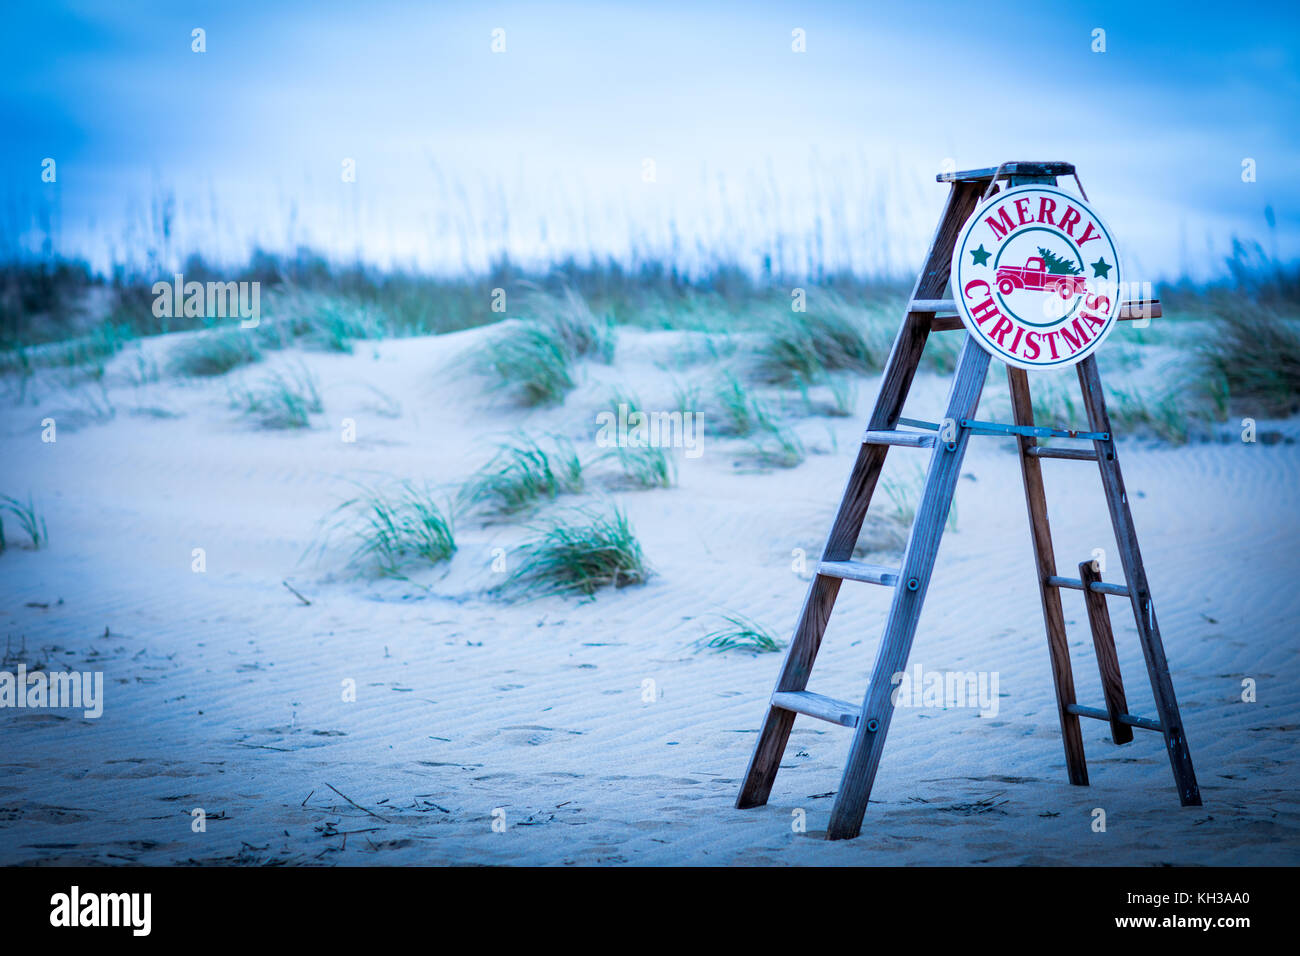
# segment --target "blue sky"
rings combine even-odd
[[[947,160],[962,168],[1018,158],[1071,160],[1133,263],[1152,278],[1215,270],[1235,235],[1300,256],[1300,106],[1300,17],[1294,4],[609,3],[223,3],[45,3],[7,10],[1,44],[0,232],[31,245],[48,213],[60,247],[104,263],[159,244],[153,208],[161,196],[175,196],[171,249],[236,258],[250,246],[309,242],[339,254],[448,269],[482,266],[496,250],[541,260],[569,253],[755,257],[784,235],[787,247],[807,248],[819,218],[827,255],[862,271],[912,272],[943,200],[932,174]],[[39,181],[44,157],[57,160],[58,182]],[[190,51],[194,27],[206,30],[207,53]],[[340,182],[344,158],[356,160],[356,183]],[[794,28],[806,31],[806,53],[790,50]],[[495,28],[505,29],[506,53],[490,50]],[[1242,161],[1255,160],[1256,182],[1242,183]],[[1106,53],[1091,51],[1097,28],[1105,30]],[[645,160],[654,161],[654,183],[644,181]]]

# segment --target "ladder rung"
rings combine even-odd
[[[1030,437],[1063,438],[1108,441],[1112,438],[1109,432],[1080,431],[1029,425],[1019,425],[970,419],[962,419],[960,423],[961,427],[969,430],[972,435],[1014,435]]]
[[[818,567],[819,574],[842,579],[891,586],[897,585],[899,578],[899,570],[892,568],[852,561],[821,561]]]
[[[858,706],[809,691],[795,691],[791,692],[775,692],[771,698],[771,706],[809,716],[850,728],[855,728],[859,722],[861,710]]]
[[[886,445],[908,447],[934,447],[936,435],[892,430],[869,430],[864,433],[863,444]]]
[[[937,431],[941,428],[938,423],[904,417],[900,417],[897,424],[918,428]]]
[[[1159,732],[1163,732],[1163,728],[1158,721],[1125,713],[1118,716],[1118,722],[1130,726]],[[1102,709],[1088,707],[1075,704],[1065,707],[1068,712],[1079,716],[1091,718],[1109,722],[1110,718],[1108,712]]]
[[[909,313],[955,313],[956,309],[955,301],[951,299],[913,299],[908,309]]]
[[[1095,582],[1090,585],[1090,590],[1096,592],[1115,596],[1128,597],[1130,592],[1126,585],[1104,582]],[[1054,587],[1071,589],[1083,591],[1085,587],[1080,579],[1057,576],[1047,577],[1046,585]]]
[[[1028,454],[1033,457],[1040,458],[1093,461],[1097,460],[1096,452],[1091,449],[1061,448],[1054,448],[1035,445],[1027,449]]]

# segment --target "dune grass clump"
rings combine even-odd
[[[675,481],[675,464],[664,446],[649,444],[650,439],[641,436],[645,433],[637,434],[636,425],[638,421],[649,421],[649,414],[642,408],[637,397],[617,389],[611,395],[608,410],[614,422],[627,421],[631,427],[625,443],[621,439],[613,446],[612,454],[618,461],[624,481],[633,488],[671,488]],[[677,401],[679,405],[690,400],[679,390]],[[691,409],[679,408],[678,411],[684,414]],[[637,415],[648,416],[638,420]],[[660,436],[665,441],[670,436]]]
[[[567,288],[561,296],[537,292],[526,298],[522,311],[524,320],[496,335],[478,355],[479,369],[494,377],[498,388],[511,394],[516,403],[526,407],[560,404],[575,385],[576,364],[580,359],[587,358],[607,363],[614,359],[615,335],[611,323],[596,317],[583,298]]]
[[[1260,306],[1238,301],[1219,305],[1207,334],[1196,344],[1197,366],[1203,377],[1206,391],[1220,390],[1233,405],[1258,414],[1284,416],[1300,410],[1300,325],[1295,320],[1285,319]]]
[[[242,365],[254,363],[262,358],[261,351],[255,339],[245,330],[238,328],[222,328],[203,331],[173,348],[168,361],[169,370],[174,374],[195,377],[210,377],[222,375]]]
[[[763,429],[750,437],[749,446],[742,457],[752,467],[761,469],[774,468],[793,468],[805,461],[807,453],[805,447],[791,427],[781,422],[768,421]]]
[[[794,467],[803,462],[806,456],[806,451],[794,430],[776,417],[764,402],[752,395],[740,380],[730,372],[725,372],[713,392],[718,434],[729,437],[748,438],[748,447],[743,457],[752,466],[760,468],[778,467],[785,468]]]
[[[39,550],[48,543],[48,533],[44,517],[39,515],[30,494],[26,503],[7,495],[0,495],[0,554],[6,549],[6,539],[4,529],[3,517],[6,512],[12,515],[29,540],[31,550]]]
[[[879,371],[887,357],[891,341],[864,310],[852,308],[837,298],[827,295],[828,301],[812,312],[779,312],[769,323],[755,357],[755,373],[760,380],[772,384],[813,384],[824,380],[828,373],[842,371],[864,373]]]
[[[708,649],[720,652],[735,650],[746,651],[754,654],[778,652],[785,646],[765,628],[745,616],[737,615],[722,615],[725,624],[702,636],[695,644],[698,649]]]
[[[525,300],[523,314],[530,320],[548,330],[577,358],[587,358],[607,364],[613,361],[617,337],[611,322],[596,316],[585,299],[577,291],[566,287],[561,294],[534,293]]]
[[[604,512],[580,508],[570,516],[559,517],[539,529],[537,534],[518,549],[519,564],[504,589],[527,599],[556,595],[579,595],[589,598],[603,587],[619,588],[645,582],[650,575],[641,547],[624,513],[616,507]]]
[[[1206,409],[1193,404],[1184,390],[1176,387],[1158,390],[1143,394],[1136,390],[1115,387],[1106,389],[1108,417],[1117,434],[1128,436],[1145,433],[1175,445],[1186,444],[1207,422],[1210,416]]]
[[[374,307],[348,300],[327,297],[321,301],[310,318],[311,330],[305,338],[306,343],[328,351],[343,353],[352,353],[354,341],[381,339],[387,334],[387,325],[384,315]]]
[[[582,463],[569,442],[557,436],[551,436],[549,450],[532,438],[522,435],[500,445],[494,457],[463,486],[459,495],[461,502],[469,507],[478,508],[494,516],[510,516],[526,510],[543,501],[552,500],[562,494],[580,492],[584,483]]]
[[[718,431],[720,435],[732,437],[745,437],[770,425],[771,417],[765,405],[750,393],[744,384],[732,372],[724,372],[713,390],[713,403],[717,410]]]
[[[349,560],[353,566],[371,568],[382,576],[404,577],[404,571],[414,565],[431,567],[450,559],[457,550],[450,508],[440,507],[427,487],[404,480],[391,486],[359,486],[358,494],[340,505],[336,511],[339,521],[358,542]]]
[[[274,372],[253,388],[232,392],[232,403],[247,417],[255,421],[262,428],[279,430],[310,427],[310,414],[319,414],[324,410],[316,378],[304,364],[293,369]]]
[[[667,451],[662,447],[655,445],[643,445],[621,444],[616,447],[616,454],[624,479],[634,487],[645,489],[673,487],[676,479],[675,465]]]
[[[552,331],[536,324],[524,323],[503,330],[489,342],[479,356],[479,368],[495,377],[497,388],[508,393],[517,404],[530,407],[560,404],[575,385],[575,358],[568,345]]]

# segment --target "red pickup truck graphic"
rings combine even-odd
[[[1000,293],[1006,296],[1016,289],[1046,291],[1054,291],[1063,299],[1068,299],[1075,294],[1082,294],[1086,292],[1086,284],[1083,276],[1052,273],[1047,271],[1043,257],[1030,257],[1023,267],[1013,266],[999,266],[996,272],[996,279]]]

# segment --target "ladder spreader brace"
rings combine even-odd
[[[1134,727],[1162,733],[1182,805],[1200,806],[1201,800],[1156,619],[1115,447],[1095,354],[1075,365],[1090,429],[1082,431],[1035,426],[1027,372],[1008,366],[1013,424],[977,420],[975,416],[991,356],[966,334],[941,424],[900,417],[930,332],[963,329],[952,299],[945,299],[955,238],[984,195],[1001,184],[1056,183],[1057,176],[1076,176],[1072,163],[1016,163],[937,176],[953,186],[889,357],[869,422],[791,640],[736,805],[742,809],[767,803],[796,715],[802,714],[853,729],[854,737],[827,828],[828,839],[851,838],[859,834],[893,712],[891,675],[904,671],[968,441],[977,434],[1014,437],[1018,448],[1068,776],[1071,784],[1088,785],[1079,717],[1108,721],[1115,744],[1131,742]],[[1093,561],[1080,563],[1078,579],[1057,575],[1041,470],[1041,458],[1097,461],[1126,584],[1103,582]],[[842,581],[868,583],[892,589],[891,605],[862,706],[808,691],[808,680]],[[852,555],[887,453],[890,447],[932,448],[927,475],[900,567],[892,568],[854,561]],[[1128,710],[1105,598],[1128,597],[1133,612],[1159,719],[1134,716]],[[1083,592],[1103,689],[1105,710],[1077,704],[1060,593],[1064,588]],[[1158,300],[1124,302],[1118,317],[1123,321],[1161,316]],[[1037,438],[1083,439],[1092,447],[1044,447]]]

